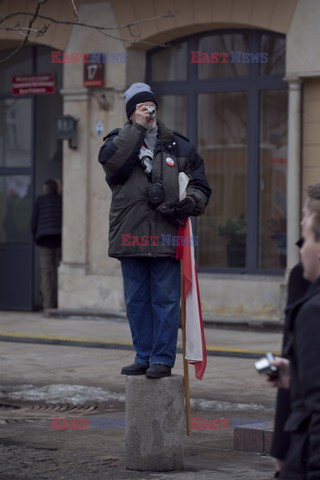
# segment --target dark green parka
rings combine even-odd
[[[190,180],[186,192],[194,201],[195,206],[192,215],[202,215],[212,193],[205,174],[203,159],[196,152],[195,147],[184,137],[176,132],[170,131],[161,121],[157,120],[158,129],[157,142],[154,150],[152,178],[147,175],[142,168],[138,157],[147,129],[140,125],[127,122],[123,128],[114,130],[108,134],[99,154],[99,160],[106,174],[106,180],[112,191],[112,199],[109,217],[109,256],[118,258],[131,256],[152,257],[170,256],[175,258],[176,252],[176,246],[168,243],[169,235],[178,236],[178,226],[168,220],[149,203],[147,193],[147,187],[152,183],[161,182],[164,189],[166,202],[175,202],[179,200],[178,173],[185,172]]]

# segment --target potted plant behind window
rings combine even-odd
[[[218,230],[219,236],[226,238],[226,246],[228,267],[234,267],[241,268],[245,267],[246,257],[246,220],[244,215],[229,218],[224,224],[219,225]]]

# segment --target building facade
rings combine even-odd
[[[20,57],[15,56],[0,66],[7,84],[1,93],[2,159],[0,166],[0,193],[4,199],[0,220],[0,256],[6,260],[6,270],[19,272],[24,283],[30,286],[26,294],[30,300],[19,306],[12,286],[12,298],[2,308],[34,308],[37,296],[37,257],[22,219],[16,222],[25,233],[20,239],[9,235],[7,226],[10,213],[10,192],[15,191],[20,200],[26,199],[29,186],[29,203],[37,195],[42,181],[53,175],[63,179],[63,257],[59,272],[59,308],[104,311],[123,310],[122,281],[119,262],[107,256],[108,213],[111,196],[97,157],[103,134],[124,124],[126,120],[122,94],[132,82],[143,81],[149,83],[159,99],[159,116],[169,127],[179,131],[193,142],[204,159],[208,178],[214,192],[205,214],[194,222],[199,241],[197,256],[202,301],[205,314],[279,319],[283,308],[286,274],[300,258],[295,242],[299,238],[301,210],[307,184],[320,182],[320,53],[317,48],[320,40],[320,3],[316,0],[252,0],[172,1],[116,0],[97,2],[77,1],[80,21],[89,25],[117,27],[103,32],[79,25],[53,25],[43,36],[31,38],[29,70]],[[22,75],[26,73],[55,73],[57,80],[57,95],[14,97],[10,91],[11,75]],[[84,86],[84,65],[79,61],[71,63],[72,53],[100,52],[104,54],[104,77],[102,85]],[[56,116],[64,114],[77,119],[76,149],[56,137]],[[60,0],[43,5],[42,15],[66,21],[74,20],[71,3]],[[17,45],[16,32],[0,31],[1,53],[11,52]],[[24,138],[14,133],[25,114],[29,107],[29,130],[24,129]],[[65,52],[65,63],[51,63],[53,51]],[[16,11],[30,11],[29,2],[17,1]],[[39,18],[36,22],[40,29],[43,21]],[[2,285],[8,283],[3,272]]]

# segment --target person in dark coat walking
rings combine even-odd
[[[270,453],[276,460],[276,470],[275,477],[277,479],[283,466],[290,443],[290,433],[285,431],[284,428],[286,422],[290,414],[291,409],[290,400],[290,391],[287,389],[279,388],[277,393],[276,404],[275,423],[274,428],[273,439]],[[287,307],[304,296],[310,284],[303,276],[303,267],[301,261],[291,270],[288,281],[287,300]],[[282,355],[284,356],[285,347],[287,342],[288,332],[288,316],[286,315],[284,324],[284,328],[282,348]],[[303,244],[303,239],[301,238],[297,243],[297,247],[301,248]]]
[[[290,393],[288,389],[279,388],[277,393],[275,421],[273,440],[270,453],[276,460],[276,471],[274,479],[278,477],[283,466],[286,455],[289,449],[290,441],[291,437],[290,433],[285,431],[285,424],[290,414],[291,409],[290,398]],[[287,311],[289,306],[304,296],[310,284],[303,276],[303,266],[301,262],[294,267],[290,273],[288,282]],[[319,211],[320,207],[320,184],[315,184],[308,187],[308,196],[303,209],[303,220],[314,212]],[[284,326],[284,332],[282,348],[282,355],[284,355],[288,334],[288,319],[286,315]],[[301,250],[304,240],[302,236],[296,244]]]
[[[62,198],[58,191],[58,186],[55,180],[49,179],[43,184],[43,195],[38,196],[35,202],[32,216],[31,227],[34,240],[40,249],[41,292],[42,294],[43,307],[45,315],[50,315],[50,310],[57,307],[57,271],[61,258],[62,213]]]
[[[275,382],[278,387],[288,387],[290,382],[291,406],[291,412],[285,426],[286,431],[291,432],[291,441],[284,465],[279,476],[280,480],[320,480],[320,340],[320,210],[306,215],[302,223],[304,242],[301,251],[301,255],[305,279],[312,283],[303,297],[289,306],[287,311],[288,325],[288,331],[284,354],[288,358],[277,358],[275,364],[279,367],[280,373],[279,379]]]

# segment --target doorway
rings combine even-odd
[[[49,178],[62,179],[62,142],[56,139],[56,117],[62,114],[62,98],[58,92],[62,86],[62,65],[51,63],[50,49],[46,47],[26,47],[23,52],[1,65],[0,80],[1,93],[0,98],[0,309],[30,311],[41,306],[39,262],[38,252],[33,243],[30,226],[33,206],[35,199],[41,192],[44,181]],[[12,97],[11,92],[11,80],[13,75],[33,75],[54,73],[56,78],[56,93],[49,95],[26,96]]]

